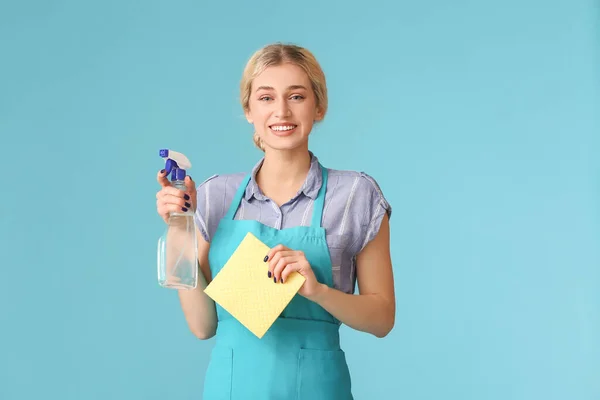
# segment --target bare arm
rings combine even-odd
[[[184,315],[191,332],[200,339],[208,339],[214,336],[216,332],[217,322],[215,304],[213,300],[203,292],[211,279],[211,274],[208,259],[208,255],[210,243],[206,242],[200,233],[197,230],[198,244],[198,261],[199,265],[198,284],[196,288],[192,290],[178,290],[179,298]]]
[[[321,284],[319,290],[308,298],[321,306],[343,323],[357,330],[370,333],[380,338],[385,336],[392,330],[395,323],[395,293],[389,241],[389,221],[387,215],[383,218],[378,234],[363,250],[357,257],[357,278],[359,289],[359,295],[348,294]]]

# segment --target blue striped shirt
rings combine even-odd
[[[370,176],[363,172],[335,170],[327,168],[328,176],[322,222],[332,262],[334,287],[346,293],[354,293],[356,281],[356,256],[376,235],[384,215],[391,216],[391,206],[386,200],[377,182]],[[264,159],[260,160],[252,170],[251,177],[235,216],[236,220],[251,219],[256,220],[265,225],[278,229],[282,229],[295,226],[310,226],[314,201],[322,184],[321,167],[316,156],[311,153],[310,169],[303,185],[296,195],[280,207],[262,193],[255,179],[256,175]],[[239,186],[247,173],[236,173],[224,175],[213,175],[197,187],[197,209],[195,215],[196,223],[202,236],[209,243],[216,230],[219,222],[225,215]]]

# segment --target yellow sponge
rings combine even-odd
[[[268,262],[262,261],[271,249],[251,233],[248,233],[224,266],[205,289],[205,293],[226,310],[241,323],[259,338],[263,336],[296,294],[306,279],[296,271],[292,272],[284,283],[274,282],[272,277],[268,278]]]

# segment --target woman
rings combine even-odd
[[[327,110],[327,91],[325,77],[318,63],[308,50],[292,45],[274,44],[257,51],[248,62],[241,81],[241,101],[248,122],[255,127],[254,142],[265,154],[248,174],[215,175],[197,187],[191,178],[187,177],[187,193],[171,187],[162,170],[157,176],[162,188],[157,195],[157,211],[166,222],[170,211],[195,207],[199,241],[198,265],[202,272],[197,290],[179,292],[182,309],[190,329],[200,340],[217,336],[205,381],[204,399],[310,399],[352,399],[350,375],[339,341],[339,324],[381,337],[387,336],[394,324],[395,296],[389,245],[389,219],[391,208],[374,180],[364,173],[323,168],[308,147],[308,140],[314,123],[323,120]],[[258,339],[202,291],[228,259],[247,232],[252,232],[271,248],[265,259],[269,266],[268,275],[276,285],[284,281],[293,270],[307,278],[298,293],[262,339]],[[356,280],[360,294],[353,295]]]

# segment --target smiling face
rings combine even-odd
[[[317,101],[309,78],[302,68],[290,63],[285,63],[280,65],[268,67],[253,80],[249,100],[249,108],[246,114],[248,121],[254,125],[255,129],[261,140],[265,149],[283,150],[308,149],[308,138],[313,126],[314,122],[322,119],[323,114],[317,106]]]

